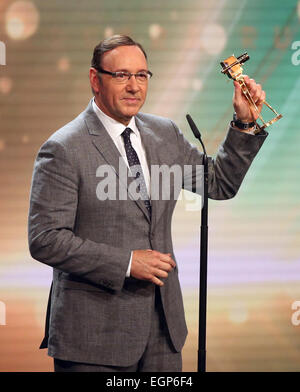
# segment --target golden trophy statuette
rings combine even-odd
[[[259,118],[263,124],[261,125],[256,122],[257,125],[260,131],[271,125],[282,117],[282,115],[277,113],[266,101],[263,102],[276,116],[268,122],[265,122],[258,110],[256,105],[252,98],[247,86],[246,85],[244,80],[243,69],[241,64],[245,62],[250,59],[249,54],[245,53],[238,57],[236,57],[233,55],[229,57],[220,63],[222,67],[221,73],[225,74],[231,79],[237,81],[240,85],[244,94],[248,101],[250,106],[252,106],[257,113]]]

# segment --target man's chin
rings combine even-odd
[[[123,112],[124,117],[129,118],[129,119],[136,115],[139,111],[140,109],[140,105],[139,107],[131,108],[130,109]]]
[[[135,116],[140,110],[142,105],[138,104],[140,105],[126,105],[126,107],[123,107],[121,111],[119,112],[121,116],[119,116],[123,118],[123,119],[128,121],[129,122],[131,118]]]
[[[124,113],[120,116],[117,118],[115,117],[116,120],[124,124],[124,125],[128,125],[129,121],[130,123],[131,118],[135,116],[135,115],[139,112],[135,111],[133,112],[132,112],[124,114]]]

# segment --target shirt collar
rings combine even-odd
[[[136,125],[135,119],[134,115],[131,119],[128,125],[126,126],[107,115],[98,107],[95,101],[94,97],[92,101],[92,106],[95,113],[104,126],[105,128],[112,138],[116,138],[119,137],[126,128],[131,128],[134,133],[139,137],[139,131]]]

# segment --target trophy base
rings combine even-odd
[[[278,115],[274,118],[268,122],[265,123],[265,121],[262,126],[259,126],[260,129],[263,130],[271,125],[275,122],[282,118],[282,115],[280,114]]]

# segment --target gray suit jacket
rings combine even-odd
[[[126,366],[136,363],[144,351],[149,333],[155,288],[152,283],[125,277],[131,251],[137,249],[154,249],[174,256],[171,235],[171,218],[177,200],[152,200],[152,217],[151,222],[142,200],[99,200],[95,191],[100,180],[95,174],[99,165],[110,165],[115,168],[117,179],[120,155],[109,135],[94,113],[90,102],[85,111],[72,121],[53,134],[41,147],[35,163],[32,184],[29,217],[29,245],[32,258],[53,267],[53,282],[49,313],[49,323],[42,348],[48,346],[49,355],[60,359],[105,365]],[[265,132],[255,136],[245,134],[230,128],[225,140],[221,145],[216,159],[209,158],[209,197],[216,199],[228,199],[235,195],[252,161],[267,136]],[[187,141],[172,121],[148,114],[137,114],[136,119],[149,165],[201,165],[203,155]],[[175,350],[180,351],[184,344],[187,332],[177,266],[169,275],[160,291],[167,325]],[[117,183],[117,188],[123,186],[122,182]]]

